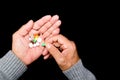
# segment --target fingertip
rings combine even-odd
[[[50,43],[46,43],[46,48],[49,49],[50,49],[51,45]]]
[[[29,20],[28,22],[21,27],[18,31],[18,33],[22,35],[23,36],[27,34],[32,28],[33,24],[33,20]]]
[[[46,55],[42,58],[45,60],[47,60],[49,58],[50,54]]]
[[[59,20],[58,21],[61,25],[61,20]]]
[[[26,24],[27,26],[31,26],[33,24],[33,20],[29,20]]]
[[[29,23],[33,23],[33,20],[32,19],[27,22]]]
[[[34,21],[32,19],[28,21],[32,23]]]
[[[50,17],[51,19],[51,15],[46,15],[45,17],[49,19]]]
[[[59,18],[59,15],[57,14],[53,15],[58,18]]]
[[[61,20],[58,20],[56,23],[57,27],[60,27],[61,23],[62,23]]]
[[[59,15],[55,14],[57,15],[52,16],[55,17],[57,19],[59,19]]]

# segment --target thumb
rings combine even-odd
[[[30,20],[25,24],[17,31],[20,35],[24,36],[28,33],[30,33],[28,32],[32,29],[33,25],[33,20]]]
[[[61,53],[56,47],[49,43],[47,43],[46,47],[49,52],[54,58],[57,62],[59,62],[59,58],[60,59],[63,57]]]

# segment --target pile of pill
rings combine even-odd
[[[43,46],[44,48],[45,44],[45,43],[40,44],[42,43],[40,42],[42,42],[42,37],[41,39],[39,34],[34,34],[30,36],[29,39],[30,41],[29,46],[30,48],[39,46],[41,44],[42,47]]]

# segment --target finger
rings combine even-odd
[[[47,28],[48,30],[51,26],[52,25],[59,19],[59,16],[58,15],[54,15],[46,25],[41,27],[39,31],[41,33],[45,33],[43,32],[47,31]]]
[[[51,44],[49,43],[47,43],[46,47],[49,52],[54,58],[58,63],[59,61],[59,60],[63,59],[63,57],[59,50]]]
[[[55,29],[52,33],[52,34],[49,35],[45,40],[45,41],[49,39],[51,37],[59,34],[60,32],[60,28]]]
[[[17,31],[20,35],[24,36],[29,33],[30,29],[31,30],[33,26],[33,20],[28,21],[25,25],[24,25]]]
[[[58,47],[62,46],[57,42],[54,42],[53,45],[58,48]]]
[[[44,57],[43,58],[44,60],[48,59],[50,55],[47,49],[45,48],[42,54]]]
[[[67,38],[60,34],[58,35],[54,35],[56,36],[51,37],[47,40],[46,41],[50,43],[57,42],[60,44],[66,44],[67,46],[66,42],[67,44],[69,42]]]
[[[43,17],[35,22],[33,29],[38,30],[47,22],[51,19],[51,15],[47,15]]]
[[[50,54],[48,54],[43,57],[44,59],[45,60],[49,58],[50,56]]]
[[[54,24],[59,18],[59,16],[58,15],[54,15],[50,21],[51,24]]]
[[[60,28],[56,28],[52,33],[53,36],[59,34],[60,32]]]
[[[61,21],[59,20],[53,25],[51,25],[53,26],[49,28],[43,35],[44,39],[45,38],[52,34],[53,31],[61,25]]]
[[[52,24],[49,22],[46,23],[46,24],[42,26],[39,32],[40,33],[44,33],[46,30],[47,32],[47,30]]]
[[[42,54],[43,56],[47,55],[48,51],[46,48],[45,48]]]

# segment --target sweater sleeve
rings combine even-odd
[[[27,70],[27,66],[14,54],[11,50],[7,52],[0,60],[0,80],[16,80]]]
[[[81,60],[79,60],[76,64],[69,69],[65,71],[63,71],[63,72],[68,79],[71,80],[96,80],[96,78],[94,74],[84,67]]]

